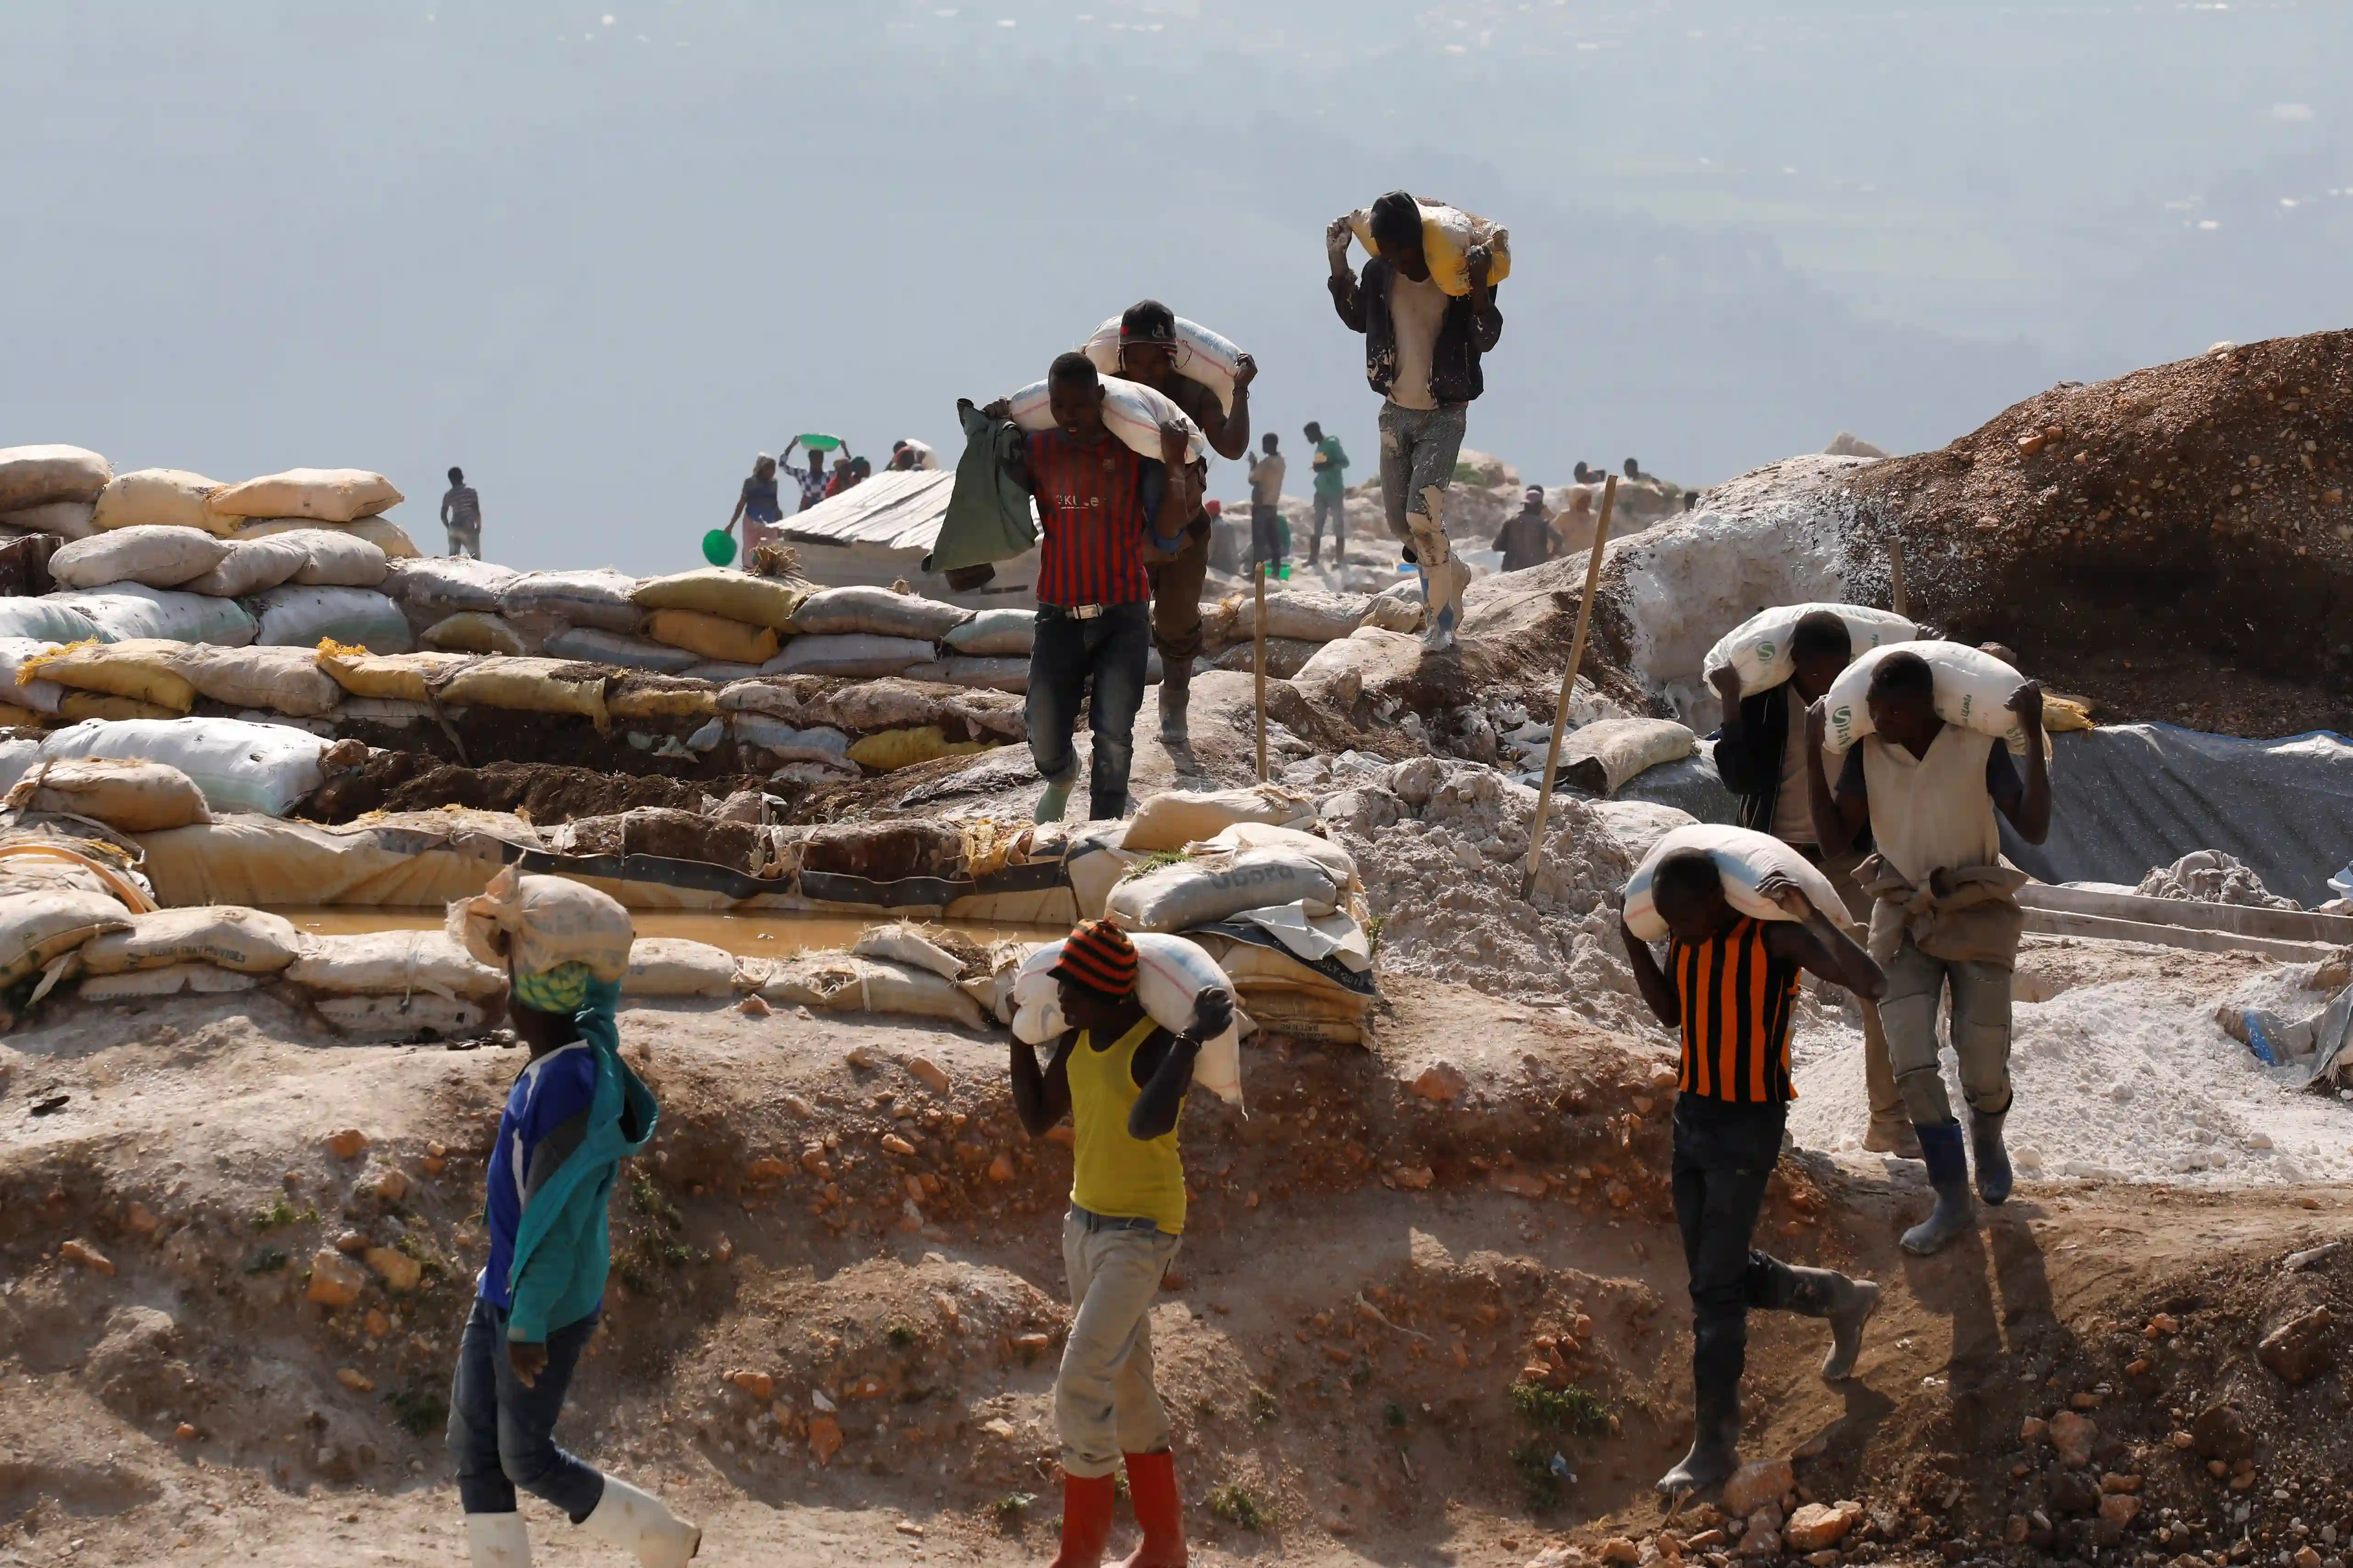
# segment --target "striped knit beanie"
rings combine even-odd
[[[1066,976],[1107,995],[1124,996],[1133,992],[1138,973],[1138,959],[1135,948],[1125,932],[1108,920],[1099,920],[1076,927],[1063,944],[1061,955],[1051,972],[1058,976]]]

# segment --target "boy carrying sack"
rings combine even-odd
[[[587,1465],[555,1444],[554,1433],[575,1365],[596,1327],[610,1265],[607,1201],[620,1161],[644,1150],[654,1135],[659,1110],[649,1090],[620,1058],[614,1015],[634,932],[628,912],[606,894],[558,878],[521,875],[509,866],[480,896],[449,906],[447,926],[477,960],[509,971],[511,1025],[532,1054],[507,1097],[488,1172],[485,1219],[491,1247],[463,1334],[451,1391],[448,1433],[474,1568],[528,1568],[530,1542],[516,1506],[518,1488],[557,1505],[593,1539],[629,1549],[647,1568],[683,1568],[699,1552],[701,1529],[674,1518],[658,1499]]]

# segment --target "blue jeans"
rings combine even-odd
[[[548,1362],[530,1389],[521,1385],[507,1357],[507,1314],[477,1297],[463,1332],[451,1391],[448,1444],[456,1467],[462,1510],[469,1514],[514,1512],[518,1487],[564,1510],[575,1524],[586,1519],[603,1497],[603,1475],[557,1446],[553,1436],[576,1363],[597,1325],[596,1316],[551,1331],[546,1343]]]
[[[1076,760],[1072,741],[1081,699],[1090,677],[1094,680],[1088,719],[1093,740],[1090,816],[1096,820],[1124,816],[1133,758],[1133,725],[1141,703],[1153,635],[1147,602],[1105,605],[1101,615],[1082,621],[1062,606],[1040,604],[1037,613],[1026,712],[1033,759],[1040,775],[1056,784],[1075,782]]]

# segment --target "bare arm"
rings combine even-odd
[[[1193,464],[1187,459],[1190,437],[1181,426],[1171,424],[1160,427],[1163,463],[1167,481],[1152,525],[1155,535],[1161,541],[1176,540],[1200,509],[1201,475]]]
[[[1040,1138],[1071,1112],[1071,1097],[1068,1077],[1068,1058],[1077,1037],[1074,1030],[1058,1039],[1050,1063],[1041,1071],[1032,1047],[1017,1039],[1011,1047],[1011,1094],[1018,1117],[1031,1138]]]
[[[1823,765],[1823,747],[1826,727],[1826,699],[1812,704],[1808,710],[1804,739],[1806,749],[1806,774],[1818,847],[1826,858],[1848,854],[1868,820],[1868,798],[1833,794]]]
[[[2027,843],[2041,845],[2046,840],[2050,827],[2052,803],[2047,752],[2048,742],[2042,725],[2043,693],[2039,682],[2031,680],[2021,685],[2005,706],[2019,716],[2029,738],[2023,790],[2017,797],[1997,802]]]
[[[1347,261],[1348,247],[1353,233],[1348,216],[1334,219],[1326,230],[1327,258],[1331,273],[1328,284],[1339,318],[1355,331],[1362,332],[1366,330],[1364,293],[1357,276]]]
[[[1796,917],[1798,923],[1774,922],[1764,932],[1767,950],[1776,956],[1796,961],[1804,968],[1862,996],[1875,999],[1883,995],[1888,986],[1883,972],[1862,947],[1817,909],[1794,882],[1777,872],[1761,879],[1757,890]]]
[[[1649,944],[1637,939],[1624,922],[1621,912],[1620,922],[1620,933],[1641,994],[1661,1023],[1672,1029],[1682,1025],[1679,995],[1659,966]]]
[[[1220,456],[1231,459],[1242,458],[1250,451],[1250,420],[1248,390],[1258,370],[1253,357],[1247,353],[1240,354],[1230,409],[1220,405],[1213,394],[1198,400],[1203,405],[1196,416],[1211,448]]]

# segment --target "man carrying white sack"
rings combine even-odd
[[[1867,841],[1835,858],[1824,857],[1816,833],[1802,750],[1808,708],[1826,695],[1833,679],[1852,661],[1852,637],[1843,619],[1834,611],[1817,610],[1799,618],[1789,633],[1788,647],[1795,669],[1788,680],[1741,698],[1741,675],[1729,663],[1710,672],[1707,679],[1721,698],[1724,721],[1713,758],[1725,787],[1741,797],[1740,826],[1778,837],[1822,868],[1855,921],[1868,922],[1872,902],[1853,878],[1869,847]],[[1879,1009],[1870,998],[1860,998],[1870,1114],[1862,1147],[1873,1152],[1919,1159],[1921,1149],[1895,1080]]]
[[[1371,205],[1368,226],[1377,252],[1357,275],[1347,263],[1352,221],[1344,216],[1326,228],[1331,294],[1343,323],[1365,334],[1367,383],[1385,398],[1379,416],[1380,468],[1386,520],[1422,578],[1428,617],[1424,646],[1438,651],[1451,647],[1470,570],[1454,556],[1444,526],[1444,503],[1465,433],[1468,405],[1484,390],[1480,357],[1498,342],[1503,323],[1488,279],[1493,258],[1485,245],[1473,245],[1465,258],[1470,293],[1450,297],[1433,279],[1426,258],[1420,207],[1410,194],[1393,190]]]
[[[597,1325],[611,1261],[607,1206],[619,1163],[650,1143],[659,1114],[652,1094],[619,1058],[615,1013],[634,934],[628,912],[604,893],[559,878],[521,875],[510,866],[479,897],[449,906],[448,927],[476,959],[510,973],[510,1022],[531,1056],[508,1094],[488,1169],[485,1222],[491,1249],[458,1352],[448,1433],[474,1568],[528,1568],[531,1544],[517,1503],[518,1488],[556,1505],[593,1540],[630,1551],[646,1568],[681,1568],[699,1553],[701,1529],[673,1517],[657,1498],[589,1466],[556,1444],[554,1434],[574,1372]]]
[[[1917,1255],[1935,1252],[1973,1222],[1969,1152],[1974,1153],[1978,1194],[1990,1205],[2004,1203],[2013,1184],[2002,1128],[2013,1097],[2010,1070],[2011,976],[2024,918],[2014,894],[2027,878],[2002,864],[1997,807],[2028,843],[2042,843],[2050,825],[2051,795],[2039,683],[2021,683],[2005,706],[2018,717],[2027,742],[2024,780],[1996,736],[1945,722],[1936,711],[1936,673],[1924,658],[1900,647],[1884,655],[1872,671],[1866,700],[1873,731],[1852,746],[1834,793],[1823,765],[1827,700],[1809,709],[1806,756],[1813,817],[1825,856],[1844,855],[1867,824],[1876,852],[1857,868],[1856,880],[1874,898],[1868,947],[1889,981],[1879,1007],[1899,1089],[1914,1122],[1936,1201],[1928,1218],[1904,1233],[1903,1246]],[[1967,1152],[1938,1064],[1937,1015],[1950,993],[1950,1034],[1971,1121]]]
[[[1154,1383],[1149,1317],[1183,1234],[1187,1197],[1176,1131],[1202,1040],[1217,1038],[1233,1020],[1233,998],[1221,988],[1200,993],[1192,1028],[1177,1035],[1155,1024],[1136,992],[1141,959],[1127,933],[1106,919],[1079,926],[1064,942],[1054,968],[1063,1018],[1069,1026],[1042,1070],[1032,1047],[1016,1039],[1010,1058],[1012,1100],[1026,1131],[1039,1139],[1068,1115],[1073,1129],[1073,1182],[1061,1241],[1075,1311],[1055,1384],[1055,1415],[1065,1485],[1061,1539],[1052,1568],[1097,1568],[1105,1554],[1115,1511],[1117,1473],[1124,1464],[1143,1542],[1122,1568],[1185,1568],[1187,1556],[1168,1416]]]

